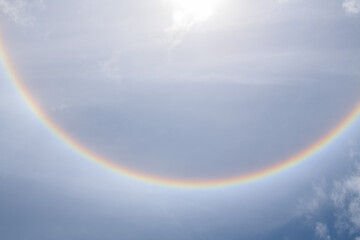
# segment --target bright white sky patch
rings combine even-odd
[[[172,30],[189,30],[193,25],[207,20],[212,16],[219,1],[220,0],[168,0],[171,2],[173,9],[173,23]]]

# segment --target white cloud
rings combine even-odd
[[[173,10],[173,25],[172,27],[175,31],[179,30],[183,30],[187,31],[194,25],[201,22],[205,21],[212,16],[218,4],[218,0],[170,0]]]
[[[187,33],[196,25],[206,21],[213,15],[220,1],[218,0],[164,0],[169,3],[172,9],[172,26],[164,30],[170,35],[170,41],[175,45],[179,44]]]
[[[345,0],[342,5],[345,10],[348,14],[356,14],[360,13],[360,0]]]
[[[8,0],[0,0],[0,12],[5,15],[12,21],[18,24],[24,25],[28,25],[32,23],[34,20],[34,18],[26,13],[27,3],[26,1],[22,0],[12,0],[14,1]]]
[[[120,64],[117,58],[115,57],[113,57],[100,63],[101,70],[102,72],[107,78],[115,80],[121,80],[122,76],[121,71],[119,66]]]
[[[324,182],[321,183],[321,184],[314,186],[314,196],[313,196],[309,199],[300,199],[298,206],[298,215],[300,216],[305,214],[306,216],[311,218],[312,216],[317,214],[318,211],[326,200],[328,199],[327,195],[325,191],[326,186]]]
[[[348,144],[350,147],[349,153],[349,157],[352,159],[360,158],[360,150],[357,145],[355,141],[351,140],[350,141],[349,139]],[[360,164],[356,164],[358,165],[356,166],[359,171],[360,171]]]
[[[351,159],[355,160],[354,167],[354,173],[351,175],[339,181],[334,181],[334,186],[331,192],[330,197],[334,205],[337,210],[337,218],[336,227],[338,231],[342,232],[347,231],[353,233],[360,231],[360,168],[359,153],[358,146],[352,141],[349,155]]]
[[[333,190],[331,194],[331,198],[337,211],[337,218],[336,227],[338,231],[343,232],[347,231],[353,233],[360,231],[360,172],[357,172],[357,174],[341,181],[335,182]]]
[[[319,222],[316,223],[315,231],[316,235],[321,239],[329,240],[332,238],[329,235],[329,233],[327,225],[323,223]]]
[[[354,240],[360,240],[360,236],[357,235],[360,233],[360,167],[359,169],[360,159],[358,147],[352,142],[349,156],[354,162],[354,167],[352,173],[342,179],[335,181],[330,185],[327,185],[323,183],[313,188],[315,192],[312,198],[308,199],[307,201],[301,200],[300,201],[301,214],[306,217],[315,225],[315,234],[321,239],[335,239],[335,236],[330,236],[329,231],[329,227],[336,230],[338,236],[359,236]],[[327,224],[323,223],[324,219],[320,216],[323,209],[332,209],[332,214],[336,221]]]

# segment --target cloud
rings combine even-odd
[[[347,12],[345,13],[352,14],[356,14],[360,13],[360,0],[345,0],[342,5],[344,9]]]
[[[115,57],[113,57],[109,59],[101,62],[100,64],[101,70],[105,77],[116,80],[121,80],[122,76],[120,67],[118,66],[120,65],[119,60]]]
[[[328,198],[327,194],[325,190],[327,187],[325,181],[320,182],[322,183],[316,185],[313,187],[314,193],[314,194],[311,198],[305,199],[300,199],[297,208],[298,212],[297,213],[298,216],[302,216],[304,215],[309,219],[313,219],[318,213],[321,208]]]
[[[33,23],[34,19],[35,18],[27,14],[26,10],[28,5],[28,3],[22,0],[17,0],[13,1],[7,0],[0,0],[0,12],[5,15],[12,21],[18,24],[23,25],[28,25]]]
[[[349,152],[350,159],[354,160],[352,173],[340,179],[335,181],[331,184],[327,184],[315,185],[313,197],[305,201],[300,199],[299,209],[300,213],[307,218],[310,224],[314,224],[315,234],[319,239],[350,239],[360,240],[359,233],[360,235],[360,166],[359,147],[352,141]],[[333,233],[333,236],[329,233]]]
[[[207,20],[213,14],[217,4],[219,0],[195,0],[197,1],[191,0],[171,0],[173,11],[173,26],[174,30],[189,30],[192,26],[196,24]]]
[[[329,233],[327,225],[323,223],[319,222],[317,222],[316,225],[315,232],[317,236],[321,239],[329,240],[332,238],[329,235]]]
[[[169,2],[172,9],[172,26],[164,30],[170,34],[170,41],[175,45],[179,44],[187,33],[196,25],[206,21],[213,15],[220,0],[165,0]]]
[[[358,147],[354,142],[350,142],[351,146],[349,153],[351,159],[355,160],[354,167],[354,174],[350,176],[339,181],[334,181],[334,187],[331,193],[331,199],[338,210],[336,215],[337,219],[336,226],[337,230],[341,232],[347,231],[351,233],[356,233],[360,232],[360,160],[360,151]]]
[[[360,172],[355,175],[343,180],[335,182],[333,190],[331,194],[331,198],[337,211],[336,216],[336,229],[340,232],[344,232],[355,233],[360,231]]]
[[[350,147],[349,154],[350,159],[353,159],[360,158],[360,150],[359,150],[357,145],[355,141],[351,140],[347,142]],[[356,168],[360,170],[360,163],[357,163],[356,166]]]

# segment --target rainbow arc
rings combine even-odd
[[[6,75],[14,84],[28,106],[35,114],[46,126],[46,127],[60,139],[87,158],[120,174],[136,179],[163,185],[188,188],[199,188],[218,187],[243,183],[263,178],[280,172],[308,159],[315,154],[326,147],[345,131],[360,115],[360,102],[334,127],[328,132],[320,138],[315,141],[306,148],[283,160],[269,167],[237,176],[214,179],[193,180],[172,178],[167,178],[151,175],[147,173],[138,171],[113,163],[109,160],[97,154],[69,136],[60,126],[56,125],[44,111],[40,108],[31,95],[31,94],[22,83],[10,61],[4,44],[0,41],[0,64],[4,67]]]

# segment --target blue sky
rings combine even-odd
[[[360,2],[356,0],[282,0],[206,1],[202,0],[90,1],[0,0],[0,16],[1,38],[13,66],[23,83],[46,114],[67,133],[89,149],[119,165],[156,176],[189,179],[213,179],[243,174],[271,166],[309,146],[339,123],[359,103],[360,83]],[[7,239],[294,239],[360,239],[360,123],[359,118],[330,144],[316,154],[295,166],[262,179],[238,185],[204,189],[185,189],[159,185],[126,177],[89,160],[59,138],[32,112],[6,73],[4,66],[0,66],[0,239]]]

